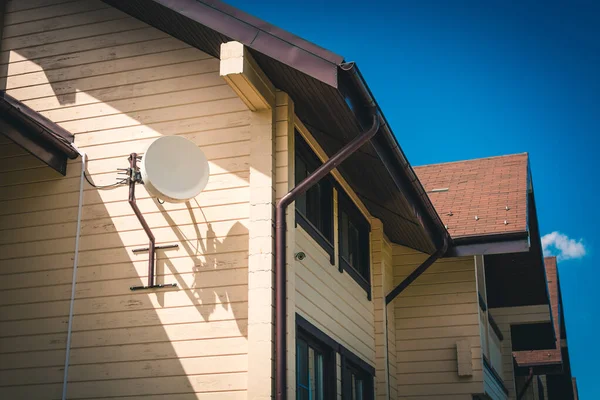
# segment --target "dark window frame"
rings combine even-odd
[[[364,400],[374,400],[375,368],[364,361],[346,348],[342,347],[340,349],[341,361],[342,400],[352,400],[352,374],[359,377],[366,383],[366,387],[364,389]]]
[[[343,190],[338,190],[338,242],[339,246],[338,253],[339,272],[346,271],[365,291],[369,300],[371,300],[371,249],[370,238],[371,226],[367,219],[350,198]],[[345,213],[350,220],[359,230],[359,239],[360,243],[359,254],[359,259],[364,265],[366,276],[361,273],[357,267],[351,264],[342,254],[343,243],[342,232],[343,218],[342,213]]]
[[[310,346],[316,349],[324,355],[323,367],[324,399],[333,399],[337,397],[337,354],[340,350],[340,345],[297,313],[296,315],[296,345],[299,339],[304,341]],[[298,386],[298,370],[296,370],[296,391]],[[298,354],[296,354],[296,363],[298,359]]]
[[[327,201],[323,208],[323,218],[326,218],[324,222],[329,231],[329,237],[315,226],[302,212],[295,208],[295,217],[296,225],[300,225],[309,235],[313,239],[324,249],[329,256],[330,262],[333,266],[335,263],[335,253],[334,242],[335,238],[334,225],[334,212],[333,195],[334,181],[330,174],[319,182],[321,189],[326,191],[321,197]],[[295,140],[294,161],[297,167],[297,158],[301,159],[309,170],[313,171],[323,163],[318,157],[297,129],[295,131]],[[297,207],[298,201],[295,202]]]

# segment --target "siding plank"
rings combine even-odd
[[[397,353],[396,375],[397,389],[403,398],[454,399],[470,399],[472,394],[483,393],[484,389],[481,355],[481,340],[479,334],[479,320],[474,259],[470,258],[454,258],[441,260],[435,263],[394,301],[395,321],[395,346]],[[398,284],[427,257],[398,245],[392,245],[395,284]],[[468,377],[458,377],[456,346],[457,341],[466,339],[471,343],[473,375]]]

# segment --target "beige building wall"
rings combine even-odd
[[[402,293],[394,301],[397,360],[397,386],[399,399],[459,399],[470,400],[473,394],[483,393],[483,370],[479,324],[477,287],[473,257],[457,258],[441,259],[434,264]],[[395,285],[399,283],[426,259],[426,255],[405,247],[393,244],[392,248]],[[457,342],[466,341],[470,347],[472,376],[458,376]]]
[[[536,305],[534,306],[508,307],[500,308],[491,308],[489,310],[503,335],[502,348],[505,386],[509,391],[509,400],[516,400],[517,395],[515,387],[512,353],[511,325],[534,323],[550,322],[550,310],[548,305]],[[532,389],[532,397],[536,391],[537,393],[537,389]]]
[[[136,187],[138,204],[160,244],[180,244],[178,249],[157,252],[157,283],[178,283],[178,289],[130,292],[129,287],[147,282],[147,253],[132,254],[132,249],[147,246],[147,238],[127,202],[127,187],[99,191],[86,184],[85,190],[68,385],[68,398],[112,398],[177,399],[246,399],[249,386],[257,398],[270,393],[271,365],[252,373],[252,386],[248,382],[249,360],[267,360],[271,351],[272,313],[248,313],[248,303],[272,306],[271,233],[273,198],[272,182],[274,169],[273,114],[251,112],[219,75],[219,61],[96,0],[12,0],[8,4],[0,56],[0,81],[8,93],[76,135],[75,142],[89,156],[88,174],[97,185],[115,183],[115,169],[128,167],[127,156],[132,152],[142,152],[157,137],[176,134],[192,140],[207,154],[212,172],[206,190],[188,203],[162,205],[148,196],[141,184]],[[7,140],[0,139],[0,326],[0,399],[59,399],[62,388],[81,160],[70,161],[66,178],[59,175]]]

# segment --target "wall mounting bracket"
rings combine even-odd
[[[149,256],[148,267],[148,285],[133,286],[129,289],[133,291],[137,290],[173,287],[177,287],[177,283],[167,284],[155,284],[155,252],[159,249],[178,248],[178,244],[159,246],[155,246],[155,238],[150,228],[137,205],[135,195],[135,184],[142,182],[138,167],[137,166],[137,161],[140,157],[135,153],[131,153],[129,157],[130,166],[129,171],[129,197],[128,201],[149,239],[149,246],[145,248],[132,249],[133,253],[148,251]]]

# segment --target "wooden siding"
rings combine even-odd
[[[376,391],[377,399],[398,399],[397,391],[395,323],[395,310],[393,306],[384,308],[386,294],[394,288],[394,275],[392,257],[392,245],[383,232],[383,226],[380,220],[375,219],[372,223],[373,294],[373,300],[375,312],[376,369]],[[385,329],[386,323],[387,316],[387,332]],[[387,354],[385,350],[387,345]]]
[[[421,276],[394,300],[396,348],[397,352],[397,387],[399,399],[472,399],[471,395],[483,392],[483,371],[479,323],[476,273],[473,258],[458,258],[442,259],[435,263]],[[427,255],[405,247],[392,244],[393,254],[394,280],[397,285],[426,259]],[[458,377],[456,341],[469,340],[472,351],[473,375],[469,377]]]
[[[219,61],[96,0],[12,0],[8,4],[0,61],[0,79],[7,92],[75,134],[77,145],[89,154],[89,174],[97,185],[115,183],[115,169],[128,167],[126,156],[131,152],[142,152],[153,139],[165,135],[182,135],[201,147],[210,161],[211,176],[206,190],[190,203],[160,205],[138,184],[138,203],[160,244],[179,243],[179,249],[158,252],[157,282],[178,282],[177,290],[130,292],[129,287],[146,281],[147,254],[132,255],[131,249],[147,245],[147,239],[127,202],[127,187],[101,191],[85,185],[83,217],[68,388],[68,398],[133,398],[159,399],[170,393],[172,399],[246,399],[248,360],[248,268],[249,236],[255,237],[252,222],[263,218],[248,207],[254,189],[265,183],[257,173],[269,176],[268,170],[250,169],[255,144],[250,137],[271,123],[256,120],[219,75]],[[66,178],[62,177],[11,143],[0,138],[0,286],[0,398],[57,399],[61,394],[81,160],[70,161]],[[259,257],[270,257],[268,248],[252,252]]]
[[[279,91],[276,94],[276,109],[275,113],[276,135],[275,152],[276,188],[275,192],[277,201],[286,194],[294,185],[293,152],[288,150],[294,148],[294,104],[287,94]],[[292,267],[294,263],[294,252],[289,250],[295,246],[294,212],[288,212],[286,216],[287,226],[287,239],[286,258],[287,282],[286,290],[287,296],[287,373],[288,395],[290,399],[296,398],[295,388],[296,384],[296,318],[295,295],[289,295],[295,293],[295,279]],[[293,211],[293,204],[288,209]]]
[[[512,350],[511,325],[546,322],[550,322],[550,311],[548,305],[538,305],[534,306],[509,307],[501,308],[491,308],[489,310],[503,335],[502,348],[504,376],[503,376],[506,387],[509,391],[508,399],[515,400],[517,395],[515,387],[512,354]]]

